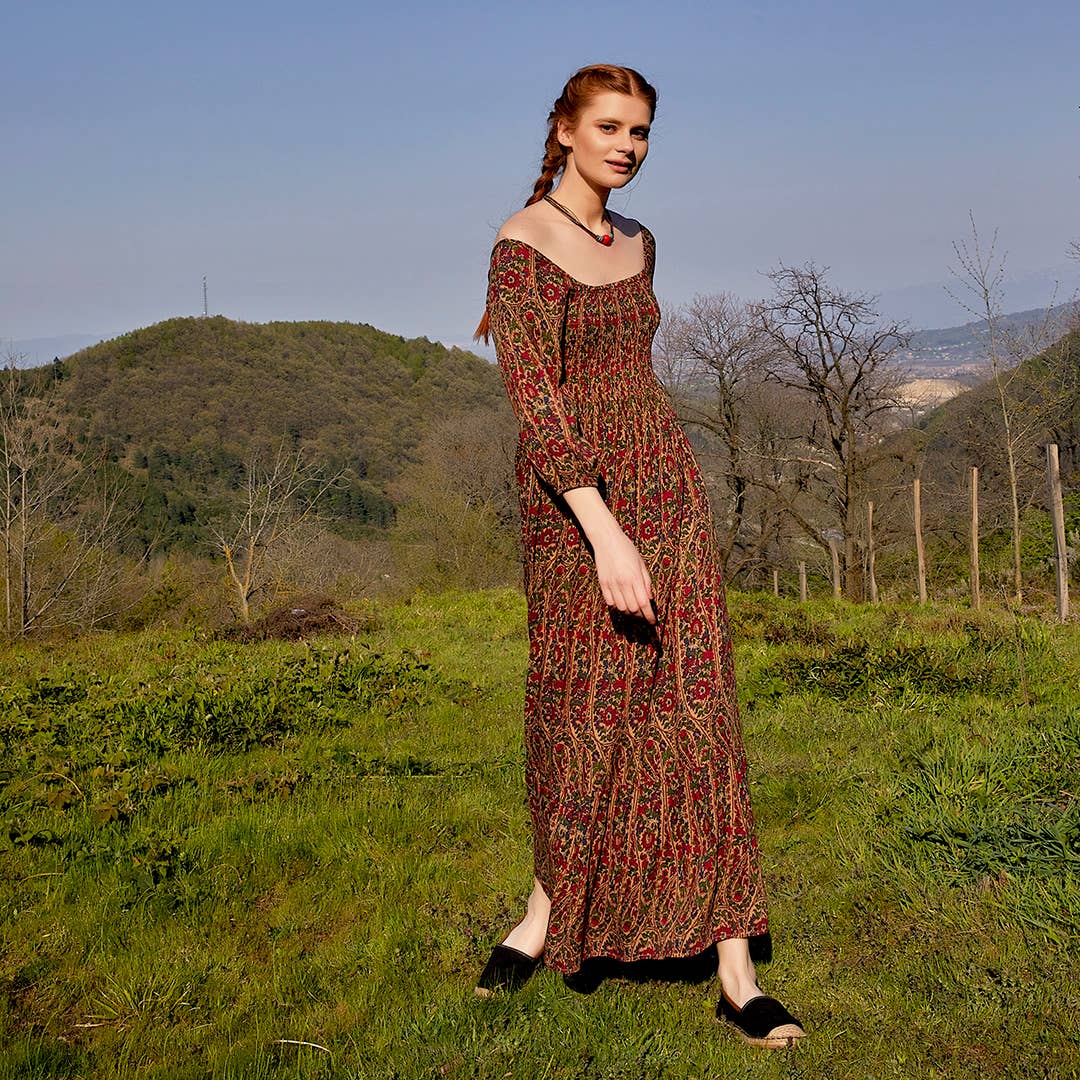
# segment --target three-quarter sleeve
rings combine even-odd
[[[539,280],[536,262],[529,247],[507,238],[496,242],[492,252],[488,280],[487,311],[499,365],[514,414],[518,422],[523,452],[540,477],[559,494],[572,488],[596,485],[601,472],[598,452],[581,433],[560,392],[561,330],[567,299],[567,282],[547,273]]]

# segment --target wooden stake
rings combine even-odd
[[[779,569],[774,568],[772,572],[773,580],[773,588],[774,596],[779,597],[780,594],[779,589]]]
[[[832,567],[833,589],[833,596],[839,598],[842,594],[839,555],[838,546],[835,538],[829,537],[828,542],[831,555]]]
[[[921,486],[920,479],[917,475],[914,479],[913,491],[915,536],[916,544],[919,599],[920,604],[925,604],[927,600],[925,564],[925,558],[922,531],[921,500]]]
[[[868,501],[867,506],[868,558],[868,565],[870,584],[871,603],[878,603],[878,594],[875,570],[875,552],[873,530],[873,501]]]
[[[973,466],[970,471],[971,477],[971,523],[970,546],[970,584],[972,608],[979,611],[981,604],[979,557],[979,522],[978,499],[978,468]]]
[[[1068,571],[1068,560],[1065,537],[1062,488],[1059,464],[1058,444],[1047,444],[1048,479],[1054,534],[1057,589],[1057,612],[1059,621],[1063,622],[1068,618],[1069,610]]]
[[[808,598],[806,565],[805,561],[799,561],[800,602],[806,603]]]

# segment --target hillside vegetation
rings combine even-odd
[[[62,362],[34,372],[39,381],[56,380],[79,437],[86,445],[106,447],[113,463],[135,477],[135,494],[142,506],[140,536],[145,538],[162,526],[161,543],[192,546],[198,538],[195,509],[241,484],[248,452],[273,447],[282,436],[330,470],[344,469],[346,482],[329,508],[340,523],[375,528],[387,525],[394,515],[389,490],[433,419],[470,408],[508,409],[497,369],[474,354],[421,339],[406,339],[368,325],[325,321],[248,323],[217,317],[171,319],[77,352]]]
[[[1047,441],[1058,444],[1063,481],[1067,482],[1080,474],[1080,330],[1072,330],[1043,351],[1020,364],[1015,376],[1008,372],[1008,406],[1012,411],[1012,424],[1031,427],[1023,449],[1030,449],[1037,473],[1045,465],[1040,452]],[[979,467],[987,484],[997,483],[1004,464],[1001,451],[1002,414],[994,379],[986,378],[969,390],[943,403],[920,420],[929,472],[960,476],[971,464]]]

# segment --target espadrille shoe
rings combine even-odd
[[[806,1034],[800,1022],[775,998],[762,994],[752,997],[739,1009],[722,990],[721,997],[717,1004],[716,1013],[718,1020],[725,1020],[735,1027],[741,1038],[751,1046],[781,1049],[792,1048]]]
[[[540,964],[544,950],[535,958],[522,951],[503,944],[496,944],[475,987],[476,995],[487,997],[500,990],[513,991],[519,989],[529,978]]]

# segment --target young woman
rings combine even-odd
[[[652,287],[656,243],[646,227],[605,207],[610,193],[636,177],[646,157],[657,94],[636,70],[595,64],[573,74],[551,112],[541,174],[525,207],[502,224],[491,253],[486,310],[475,337],[493,335],[499,364],[520,431],[515,462],[520,502],[530,650],[526,688],[526,783],[532,824],[535,880],[525,916],[493,950],[476,987],[478,994],[519,987],[540,963],[572,977],[590,956],[623,960],[694,956],[717,945],[721,993],[716,1012],[755,1045],[786,1047],[805,1034],[797,1019],[758,987],[747,938],[767,930],[766,900],[746,780],[747,766],[736,703],[731,639],[711,508],[702,475],[650,360],[660,313]]]

